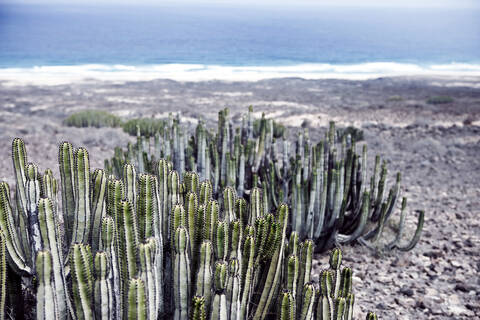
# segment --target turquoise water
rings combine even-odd
[[[480,65],[480,9],[470,9],[318,8],[270,8],[202,6],[191,7],[183,6],[145,7],[64,7],[0,5],[0,68],[5,69],[50,66],[76,66],[95,65],[109,71],[127,70],[144,66],[176,64],[185,65],[196,65],[188,70],[204,69],[210,66],[231,67],[259,67],[313,65],[326,72],[340,72],[336,66],[373,66],[380,72],[387,67],[417,66],[423,68],[477,69]]]

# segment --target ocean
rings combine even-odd
[[[169,78],[183,80],[227,79],[250,80],[279,77],[330,78],[365,78],[405,74],[480,75],[480,9],[422,8],[271,7],[195,5],[169,5],[153,7],[103,6],[82,6],[12,5],[0,4],[0,79],[46,77],[57,78],[87,77],[111,79],[142,79]]]

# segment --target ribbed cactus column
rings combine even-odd
[[[334,308],[332,298],[333,277],[331,272],[328,270],[323,270],[320,276],[320,295],[319,300],[317,306],[317,318],[324,320],[332,320],[334,312]]]
[[[300,315],[299,320],[313,320],[314,318],[314,305],[316,298],[316,289],[312,282],[311,284],[310,282],[304,285],[301,300],[301,304]]]
[[[95,319],[100,320],[106,320],[115,318],[114,307],[114,300],[113,289],[110,280],[108,279],[108,275],[111,271],[111,267],[108,258],[108,254],[102,251],[98,251],[95,256],[95,274],[94,293],[94,297]]]
[[[27,212],[28,230],[29,239],[30,245],[31,261],[35,262],[36,255],[38,251],[42,249],[41,239],[38,220],[38,213],[37,204],[40,197],[40,184],[38,172],[38,168],[36,165],[29,163],[26,167],[26,176],[27,178],[25,186],[27,203],[26,212]]]
[[[330,263],[330,266],[334,273],[334,278],[335,280],[333,290],[333,296],[336,297],[339,295],[340,288],[341,282],[341,271],[340,269],[342,261],[342,253],[340,249],[336,248],[332,250],[329,263]]]
[[[219,220],[221,221],[217,221],[216,228],[216,235],[214,238],[214,248],[215,256],[217,260],[226,260],[228,254],[229,244],[229,227],[226,221],[225,221]]]
[[[198,202],[196,193],[188,192],[185,197],[185,206],[187,217],[187,228],[188,226],[190,245],[189,244],[190,252],[190,256],[192,264],[192,271],[195,272],[197,268],[198,264],[198,256],[203,226],[203,217],[200,216],[198,210]],[[192,274],[192,283],[194,283],[196,274]]]
[[[40,233],[44,250],[48,250],[51,257],[53,269],[53,279],[52,284],[55,291],[55,296],[59,319],[66,319],[68,315],[67,304],[67,285],[64,273],[64,264],[61,243],[59,242],[60,236],[58,229],[58,222],[55,215],[52,200],[43,198],[38,201],[38,215],[39,219]]]
[[[130,279],[128,286],[128,297],[127,310],[128,308],[127,317],[128,320],[146,320],[147,312],[146,302],[145,295],[145,286],[142,280],[137,278],[132,278],[134,279]]]
[[[98,231],[101,227],[102,217],[106,214],[104,213],[105,207],[105,200],[106,196],[107,182],[106,173],[102,170],[96,169],[92,175],[91,209],[90,210],[92,216],[91,227],[89,232],[90,238],[90,242],[92,246],[92,250],[95,251],[99,249],[100,245],[100,234]]]
[[[300,310],[302,298],[302,293],[303,295],[302,289],[304,285],[310,282],[310,277],[312,266],[313,251],[314,246],[313,241],[309,240],[305,240],[300,247],[300,251],[299,274],[297,286],[298,289],[296,299],[297,297],[297,306]]]
[[[280,284],[282,269],[284,249],[286,238],[286,232],[288,220],[288,207],[286,204],[282,204],[279,208],[277,214],[277,221],[279,226],[278,231],[278,242],[276,242],[276,247],[272,258],[270,264],[264,287],[256,310],[254,314],[254,319],[264,319],[268,313],[272,303],[275,300],[277,291]]]
[[[63,210],[63,214],[65,222],[65,227],[66,243],[70,244],[71,242],[75,212],[75,190],[74,163],[73,146],[67,142],[62,142],[59,146],[59,166],[61,177],[61,187]]]
[[[287,271],[285,275],[286,283],[286,288],[291,296],[292,294],[294,298],[295,296],[296,298],[297,290],[297,285],[299,274],[299,260],[296,255],[290,255],[287,259],[287,267],[286,269]]]
[[[153,239],[150,241],[154,241],[155,245],[155,252],[152,253],[155,255],[154,269],[156,286],[156,304],[155,308],[157,314],[163,314],[165,309],[164,302],[164,286],[165,282],[164,267],[165,258],[164,257],[164,240],[167,236],[161,232],[165,223],[162,214],[159,210],[161,206],[160,200],[160,196],[158,192],[158,182],[156,176],[150,176],[149,182],[152,184],[152,194],[153,202],[152,206],[153,216]]]
[[[125,299],[128,299],[127,290],[130,279],[137,277],[138,265],[137,267],[138,255],[138,246],[139,242],[137,228],[136,216],[132,204],[128,201],[119,201],[117,212],[117,223],[116,228],[118,241],[117,255],[119,258],[119,262],[121,273],[122,288],[124,288],[124,302],[126,303]]]
[[[217,223],[219,215],[219,206],[217,201],[215,200],[209,200],[205,209],[204,228],[204,239],[214,241],[216,234]]]
[[[121,273],[119,262],[119,258],[116,253],[116,248],[115,223],[112,217],[107,216],[102,219],[101,240],[101,249],[106,253],[109,264],[109,269],[107,272],[107,277],[111,285],[113,293],[113,309],[111,313],[115,319],[122,316],[123,301],[122,290]]]
[[[168,175],[168,182],[167,187],[168,185],[167,204],[167,214],[169,215],[177,204],[180,204],[180,179],[177,171],[170,171]],[[174,234],[174,232],[169,236],[173,238]],[[169,221],[168,216],[167,216],[165,221]],[[168,239],[173,243],[173,239]],[[175,232],[176,229],[171,230]],[[172,228],[172,226],[169,227]]]
[[[279,319],[282,320],[295,320],[296,313],[295,312],[295,301],[294,297],[290,291],[288,290],[284,290],[280,295],[280,308]]]
[[[196,296],[193,298],[192,309],[192,320],[206,320],[207,318],[206,313],[207,315],[205,299],[203,296]]]
[[[198,271],[196,279],[196,287],[195,292],[196,296],[202,296],[204,299],[204,304],[205,312],[208,312],[208,307],[209,309],[211,299],[212,283],[213,276],[211,267],[212,261],[212,256],[213,250],[211,242],[208,240],[204,240],[200,248],[199,265]]]
[[[240,307],[240,275],[239,273],[240,265],[239,261],[235,258],[231,258],[228,267],[228,272],[226,288],[227,311],[228,315],[228,319],[233,320],[239,319]]]
[[[246,319],[249,312],[249,301],[251,294],[251,289],[253,285],[252,280],[253,280],[254,266],[255,246],[254,237],[250,235],[247,235],[244,242],[243,249],[242,263],[241,276],[241,293],[240,310],[239,319]]]
[[[89,159],[87,150],[83,148],[78,148],[75,153],[75,171],[74,169],[76,190],[75,195],[75,217],[73,225],[72,243],[85,243],[88,241],[91,221],[90,206],[90,182]]]
[[[225,293],[225,289],[227,277],[227,264],[223,261],[217,261],[215,264],[215,270],[214,274],[215,284],[215,293],[211,308],[210,319],[221,320],[228,320],[227,299]]]
[[[258,188],[254,187],[251,191],[250,200],[250,214],[248,224],[252,225],[255,223],[256,219],[262,217],[264,213],[262,205],[261,194],[261,190]]]
[[[138,234],[139,238],[143,241],[150,237],[154,236],[154,228],[155,226],[154,221],[155,217],[158,213],[156,195],[155,189],[156,185],[155,177],[147,174],[140,174],[139,181],[139,189],[136,206],[136,213],[138,220]]]
[[[90,246],[81,244],[74,244],[71,249],[69,261],[72,275],[72,288],[75,306],[75,313],[78,319],[85,320],[94,319],[92,299],[93,297],[93,279],[92,266],[93,264]]]
[[[59,311],[57,307],[55,291],[52,282],[52,258],[49,251],[39,251],[36,258],[36,270],[38,278],[37,299],[37,319],[60,319]],[[61,316],[66,317],[66,314]]]
[[[335,249],[331,251],[330,262],[330,270],[323,270],[320,276],[320,295],[317,307],[317,317],[320,316],[320,319],[335,320],[349,320],[353,319],[353,307],[355,298],[352,292],[352,271],[350,268],[346,267],[340,271],[342,257],[340,249]]]
[[[223,194],[223,207],[224,209],[222,218],[226,218],[224,219],[229,223],[236,219],[235,212],[236,192],[232,187],[228,187],[224,189]]]
[[[0,320],[4,320],[5,311],[6,293],[6,263],[7,265],[6,256],[6,240],[2,230],[0,228]]]
[[[188,233],[185,227],[180,226],[176,229],[175,236],[175,256],[173,272],[174,274],[174,289],[173,287],[175,308],[174,315],[174,320],[187,320],[189,315],[190,293],[190,281],[191,277],[190,270],[190,262],[188,245],[189,245]]]
[[[247,203],[245,199],[241,198],[237,198],[235,205],[235,214],[237,218],[240,223],[241,230],[245,230],[246,226],[248,223],[248,218],[249,220],[248,214]]]
[[[123,178],[125,189],[125,194],[127,198],[133,204],[131,205],[136,205],[137,183],[137,177],[135,167],[131,164],[127,163],[124,165],[123,172]],[[143,169],[142,171],[139,172],[143,172]]]
[[[145,298],[147,307],[147,319],[156,320],[158,316],[158,303],[157,301],[163,297],[158,296],[155,265],[155,255],[157,251],[155,238],[151,237],[144,244],[140,244],[139,248],[140,262],[140,278],[143,282],[145,286]]]
[[[6,250],[9,258],[10,266],[18,273],[27,276],[32,274],[32,269],[28,264],[27,257],[21,243],[21,239],[18,235],[16,231],[15,219],[11,207],[9,195],[9,189],[7,183],[0,184],[0,229],[4,234],[6,245]]]
[[[20,230],[20,244],[25,254],[25,258],[32,262],[30,250],[28,235],[28,222],[27,211],[28,207],[26,186],[27,178],[26,171],[27,159],[27,155],[24,142],[20,138],[15,138],[12,143],[12,154],[13,164],[16,182],[15,198],[16,200],[16,210],[14,211],[11,220],[12,225],[19,226]]]

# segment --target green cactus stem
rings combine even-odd
[[[119,258],[116,253],[116,246],[117,240],[115,234],[115,223],[113,217],[107,216],[102,219],[101,240],[101,249],[107,254],[107,258],[109,262],[110,270],[107,271],[108,281],[112,283],[113,297],[113,311],[110,313],[117,317],[122,317],[123,299],[122,293],[123,288],[121,280]]]
[[[100,233],[97,231],[101,228],[102,217],[106,214],[104,213],[105,207],[105,202],[107,183],[106,173],[102,170],[96,169],[92,175],[91,202],[91,206],[90,211],[92,215],[92,219],[91,228],[89,232],[90,236],[90,242],[92,246],[92,249],[94,252],[98,250],[100,246]]]
[[[243,249],[242,263],[241,276],[241,301],[239,319],[246,319],[249,312],[249,300],[251,292],[254,269],[254,262],[255,248],[254,237],[247,234],[244,242]]]
[[[36,258],[36,270],[38,279],[37,298],[37,319],[60,319],[59,309],[57,308],[55,290],[52,281],[52,258],[49,251],[39,251]]]
[[[0,320],[4,320],[5,311],[6,293],[6,281],[7,283],[6,274],[7,270],[6,251],[6,239],[3,233],[4,232],[0,230]]]
[[[52,283],[54,290],[59,319],[66,319],[68,314],[67,305],[67,283],[65,277],[63,262],[62,246],[59,240],[60,236],[58,229],[58,222],[55,214],[52,199],[41,198],[38,203],[38,212],[40,233],[44,250],[48,250],[51,257],[51,263],[53,267],[52,272]]]
[[[213,241],[216,235],[216,231],[217,223],[219,215],[219,206],[217,201],[215,200],[209,200],[205,209],[204,228],[204,239]]]
[[[286,285],[286,289],[288,290],[289,294],[294,296],[295,297],[297,293],[297,285],[299,274],[299,259],[294,255],[290,255],[287,259]]]
[[[204,240],[200,248],[199,265],[196,280],[196,287],[195,292],[196,296],[203,296],[204,306],[205,312],[208,312],[208,307],[210,306],[213,274],[211,268],[212,262],[212,258],[213,250],[211,242],[208,240]]]
[[[240,308],[240,273],[239,275],[240,264],[236,258],[231,258],[228,267],[228,272],[226,289],[227,307],[227,311],[230,319],[236,319],[239,314]]]
[[[26,168],[27,178],[25,186],[27,203],[26,210],[27,214],[29,242],[30,244],[31,261],[35,261],[36,253],[41,250],[42,247],[38,221],[38,215],[37,204],[40,197],[40,183],[38,173],[38,169],[36,165],[32,164],[28,164]]]
[[[295,302],[294,295],[288,290],[284,290],[280,295],[281,303],[279,316],[279,320],[295,320],[296,316],[295,307]]]
[[[154,219],[158,214],[157,207],[158,203],[156,197],[156,179],[154,176],[146,174],[140,174],[138,185],[139,191],[137,198],[136,211],[138,222],[138,234],[139,238],[143,241],[150,237],[154,236]]]
[[[15,226],[15,221],[9,199],[7,184],[2,184],[0,187],[0,229],[4,234],[6,245],[7,256],[9,264],[17,273],[27,276],[33,273],[32,269],[28,264],[27,258],[21,244],[21,240],[18,236]]]
[[[188,232],[184,226],[179,226],[175,232],[175,256],[173,272],[174,286],[174,302],[175,306],[174,317],[175,320],[184,320],[188,319],[189,313],[190,281],[191,277],[190,270],[189,245]]]
[[[67,142],[62,142],[59,146],[59,158],[58,158],[61,177],[61,187],[63,210],[63,214],[65,222],[65,229],[66,243],[70,244],[71,242],[73,231],[73,224],[75,220],[75,192],[76,188],[75,183],[75,176],[74,172],[75,168],[74,161],[73,146]]]
[[[133,205],[137,204],[136,203],[137,181],[137,177],[135,168],[132,164],[126,163],[123,168],[123,178],[125,189],[125,194],[128,200],[130,200]],[[143,170],[139,171],[143,173]]]
[[[130,279],[128,287],[128,303],[127,307],[128,311],[127,316],[128,320],[147,320],[147,304],[145,296],[145,286],[142,280],[137,278],[132,278],[134,279]]]
[[[304,284],[310,283],[310,277],[312,266],[313,255],[314,245],[312,240],[306,240],[301,244],[300,251],[299,274],[298,278],[298,282],[297,301],[297,306],[299,310],[301,308],[302,298],[302,294],[304,294],[300,289],[304,288]]]
[[[228,317],[227,300],[225,292],[227,277],[227,264],[223,261],[217,261],[215,264],[214,280],[215,286],[215,293],[212,304],[211,308],[210,319],[225,320],[229,319]]]
[[[147,319],[152,320],[157,320],[158,304],[157,300],[161,298],[158,294],[157,286],[158,284],[155,278],[156,276],[155,268],[156,246],[155,238],[151,237],[144,243],[139,245],[140,267],[140,277],[144,283],[145,289],[145,297],[147,308]]]
[[[111,269],[108,259],[107,253],[100,251],[98,251],[95,256],[95,272],[94,293],[94,297],[95,319],[100,319],[105,320],[114,318],[114,308],[113,304],[114,300],[113,287],[112,289],[111,283],[108,278],[108,274]]]
[[[87,150],[83,148],[80,148],[76,150],[74,157],[75,159],[75,168],[74,172],[76,189],[75,196],[75,217],[73,225],[72,243],[87,243],[91,226],[90,201],[90,182],[89,159]]]
[[[285,203],[278,208],[277,219],[279,226],[278,233],[278,242],[271,261],[266,280],[259,302],[254,314],[254,319],[264,319],[266,316],[273,302],[280,283],[280,279],[282,271],[284,248],[286,240],[286,233],[288,218],[288,207]]]
[[[316,290],[315,286],[311,283],[309,282],[304,285],[303,290],[301,302],[300,316],[299,319],[302,320],[313,320],[314,318],[314,304],[316,299],[315,294],[316,296]]]
[[[207,319],[206,315],[206,313],[207,315],[205,298],[202,296],[196,296],[193,298],[192,309],[192,320],[205,320]]]
[[[31,257],[30,248],[28,244],[29,238],[27,224],[27,194],[26,187],[27,177],[26,173],[27,155],[24,142],[20,138],[15,138],[12,143],[12,154],[13,164],[16,182],[15,198],[16,202],[16,209],[13,213],[14,215],[11,219],[15,226],[20,226],[20,235],[22,242],[21,244],[25,253],[25,257],[31,261],[32,261]]]
[[[72,277],[72,288],[77,319],[87,320],[94,319],[92,299],[93,297],[93,275],[92,268],[93,264],[90,246],[81,244],[74,244],[72,246],[69,259]]]

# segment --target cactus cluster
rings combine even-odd
[[[159,159],[154,174],[138,173],[133,165],[127,163],[123,167],[121,180],[100,169],[90,170],[88,151],[65,142],[59,145],[60,184],[48,168],[42,175],[36,165],[28,162],[24,142],[18,138],[13,141],[13,162],[16,181],[13,199],[8,183],[0,182],[0,320],[5,317],[6,288],[22,292],[25,304],[30,297],[35,303],[31,312],[38,319],[218,319],[222,320],[279,318],[294,319],[351,319],[353,310],[352,275],[350,268],[340,270],[341,254],[339,250],[332,251],[331,270],[323,272],[319,287],[311,281],[314,242],[310,240],[301,241],[297,232],[287,233],[290,208],[285,204],[279,204],[275,214],[267,210],[265,199],[270,192],[254,186],[249,193],[249,202],[239,196],[235,188],[228,186],[215,194],[212,183],[193,171],[184,171],[182,176],[174,170],[172,161]],[[21,279],[20,288],[6,274],[18,275]],[[19,317],[24,309],[12,311]],[[283,306],[277,311],[277,302]],[[57,197],[60,188],[61,200]]]
[[[250,107],[248,114],[244,116],[239,127],[235,127],[227,109],[221,110],[218,117],[218,127],[216,132],[208,130],[200,120],[192,135],[188,136],[188,127],[180,125],[180,117],[171,117],[157,133],[146,136],[139,132],[136,144],[129,144],[126,151],[116,147],[114,158],[105,161],[105,169],[119,175],[125,163],[135,163],[140,172],[154,172],[154,165],[159,158],[169,159],[180,175],[187,171],[197,171],[201,179],[212,180],[213,192],[216,196],[226,187],[233,187],[239,196],[249,196],[257,187],[266,190],[262,204],[267,212],[279,207],[279,203],[288,203],[293,210],[288,224],[297,232],[302,240],[308,238],[315,240],[316,251],[323,251],[338,245],[355,242],[360,242],[370,248],[382,250],[411,250],[419,240],[423,226],[424,212],[419,210],[417,227],[415,233],[407,244],[399,244],[403,234],[406,211],[406,197],[402,201],[397,232],[390,241],[382,233],[396,210],[400,196],[401,174],[397,173],[395,180],[388,189],[386,162],[376,155],[371,175],[368,174],[367,145],[357,146],[354,136],[358,138],[360,134],[353,130],[336,130],[333,121],[323,140],[316,142],[311,140],[307,130],[299,133],[293,144],[287,139],[285,130],[271,119],[253,119],[253,111]]]

